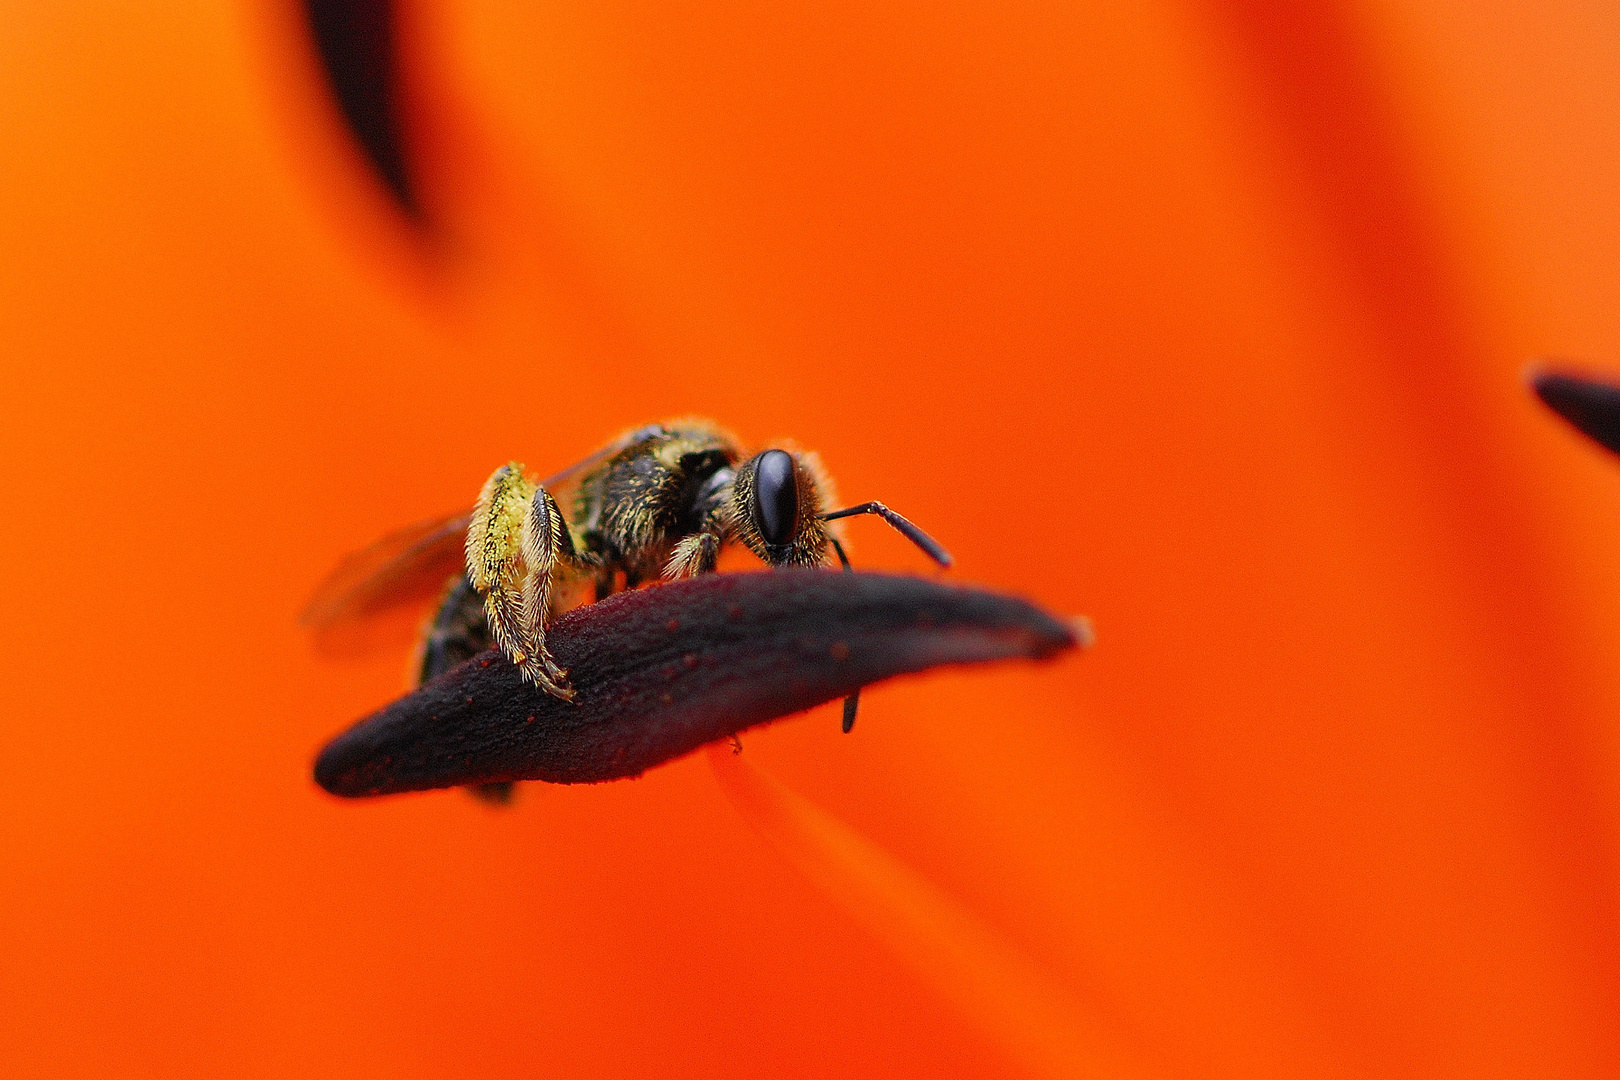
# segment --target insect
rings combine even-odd
[[[690,418],[636,428],[564,471],[537,481],[516,461],[498,468],[485,484],[471,513],[441,518],[393,533],[344,561],[317,591],[300,620],[316,630],[370,615],[423,596],[427,584],[443,595],[422,639],[418,679],[426,682],[494,644],[538,689],[565,701],[575,697],[567,675],[546,649],[545,627],[561,611],[656,578],[675,579],[714,571],[723,548],[739,543],[771,567],[829,565],[828,548],[848,570],[839,520],[869,513],[883,518],[944,568],[953,562],[944,548],[905,518],[876,501],[830,511],[834,488],[815,454],[792,448],[767,448],[744,458],[736,439],[709,420]],[[859,694],[845,701],[843,730],[853,728]]]

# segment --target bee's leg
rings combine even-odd
[[[842,730],[846,735],[851,732],[855,722],[859,704],[860,691],[858,689],[845,698],[843,705]],[[852,572],[852,566],[840,542],[834,537],[828,537],[845,572]]]
[[[523,609],[527,622],[525,627],[531,659],[537,661],[549,680],[532,679],[550,693],[565,700],[573,700],[575,692],[568,686],[567,672],[556,664],[545,645],[544,629],[550,613],[552,574],[559,562],[581,565],[570,532],[553,497],[543,488],[536,488],[521,530],[521,544],[527,569],[522,585]]]
[[[481,801],[494,806],[507,807],[513,802],[516,784],[511,781],[495,781],[466,786],[465,790]]]
[[[524,476],[522,465],[513,462],[495,471],[483,488],[469,526],[466,547],[467,574],[473,587],[483,596],[488,622],[496,644],[520,670],[525,678],[555,696],[570,701],[574,694],[566,685],[566,674],[552,659],[544,646],[543,626],[549,614],[550,574],[558,556],[559,537],[569,536],[551,496]]]
[[[722,536],[716,531],[705,531],[688,535],[676,544],[664,569],[664,577],[673,580],[714,571],[723,542]]]

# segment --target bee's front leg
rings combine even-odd
[[[676,544],[662,573],[666,579],[676,580],[714,571],[725,539],[717,526],[711,530],[698,532],[685,537]]]
[[[570,535],[552,496],[525,476],[522,465],[513,462],[497,470],[484,485],[470,524],[466,544],[466,564],[469,581],[484,596],[487,618],[496,643],[529,681],[562,700],[573,700],[574,692],[568,685],[566,671],[557,665],[544,645],[544,627],[549,614],[552,571],[560,555],[572,555],[573,548]]]

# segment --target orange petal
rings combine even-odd
[[[1105,1020],[1057,985],[967,910],[877,845],[758,769],[722,742],[709,747],[709,759],[720,785],[742,815],[814,883],[888,947],[920,977],[1034,1075],[1064,1077],[1095,1074],[1118,1078],[1160,1076],[1166,1073],[1114,1022]]]

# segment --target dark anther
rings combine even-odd
[[[1620,387],[1610,382],[1567,372],[1553,371],[1539,371],[1532,374],[1530,382],[1540,399],[1580,431],[1612,452],[1620,454]]]
[[[547,641],[579,695],[572,705],[538,692],[501,656],[482,653],[358,723],[326,746],[315,763],[315,780],[330,793],[352,797],[511,781],[594,782],[627,777],[761,723],[851,695],[863,685],[932,667],[1016,658],[1045,659],[1078,645],[1072,625],[1021,599],[910,577],[804,569],[742,574],[714,574],[611,597],[563,615],[549,629]],[[689,654],[699,658],[696,666],[677,662]],[[679,631],[668,631],[670,618],[679,618]]]
[[[756,521],[761,536],[769,546],[787,545],[793,538],[797,515],[798,497],[794,461],[789,453],[779,450],[769,450],[760,455],[755,474],[756,508]]]

